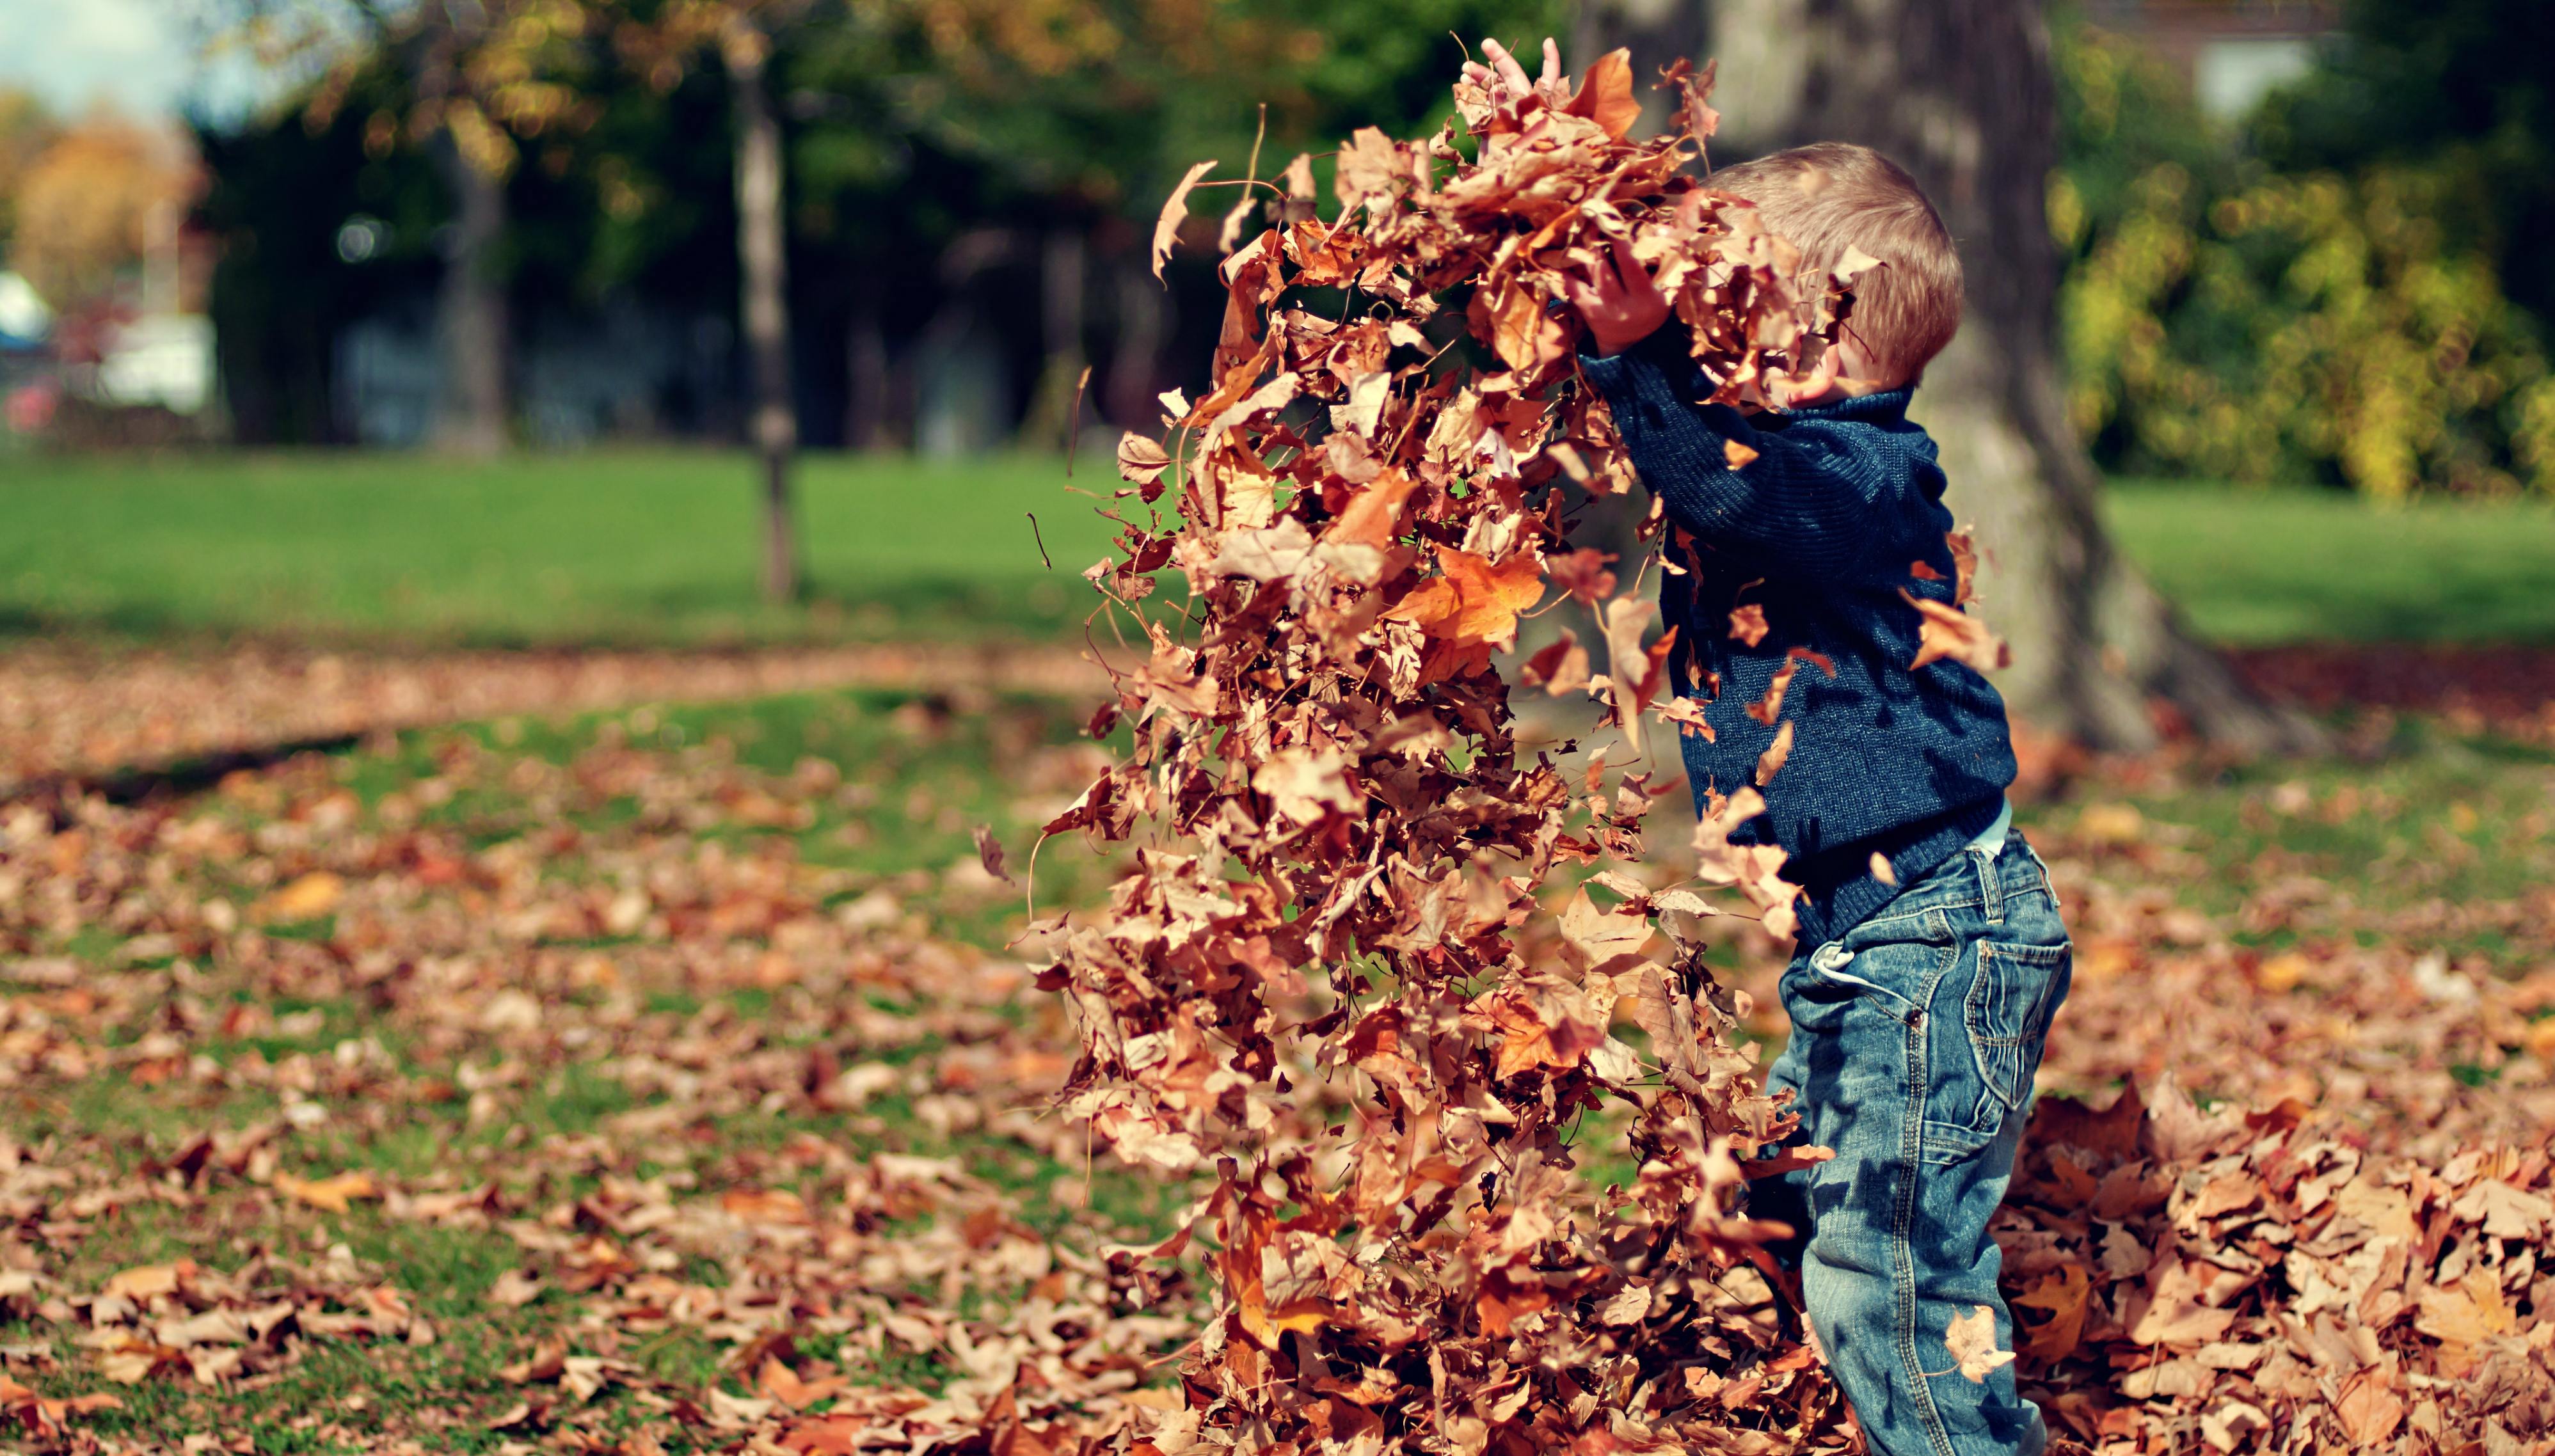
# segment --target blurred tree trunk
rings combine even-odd
[[[1021,432],[1024,445],[1059,451],[1069,445],[1080,401],[1086,358],[1083,345],[1086,248],[1083,232],[1071,224],[1057,224],[1046,233],[1040,254],[1042,369]]]
[[[1111,422],[1120,428],[1152,433],[1160,411],[1156,398],[1161,351],[1172,327],[1173,299],[1133,254],[1114,266],[1117,331],[1105,394],[1106,412]]]
[[[797,597],[798,585],[790,472],[795,436],[786,305],[786,260],[782,205],[783,165],[780,129],[764,82],[771,42],[764,33],[741,21],[728,32],[721,50],[733,85],[742,314],[753,389],[749,433],[760,456],[765,488],[766,530],[763,592],[769,602],[788,602]]]
[[[888,420],[889,361],[884,331],[880,319],[875,280],[865,277],[856,280],[847,358],[848,398],[845,422],[845,444],[850,449],[872,449],[884,445]]]
[[[500,276],[497,253],[507,227],[506,163],[483,146],[476,155],[456,126],[475,111],[457,118],[452,108],[465,101],[459,85],[464,56],[487,37],[488,17],[481,9],[457,15],[453,7],[429,5],[421,9],[415,61],[421,105],[435,118],[427,152],[450,193],[454,212],[442,244],[443,268],[437,291],[435,328],[442,378],[429,436],[438,448],[484,459],[506,448],[510,410],[511,325],[504,279]]]
[[[2322,736],[2300,717],[2266,706],[2116,550],[2101,520],[2101,479],[2066,419],[2054,330],[2059,264],[2044,212],[2044,182],[2056,159],[2055,81],[2040,0],[1872,0],[1807,7],[1781,0],[1583,0],[1577,63],[1625,44],[1641,76],[1702,40],[1719,60],[1723,129],[1713,159],[1725,163],[1823,138],[1868,144],[1904,166],[1926,190],[1960,245],[1969,288],[1965,326],[1928,371],[1912,412],[1940,445],[1956,518],[1977,524],[1984,555],[1979,590],[1990,624],[2011,641],[2016,665],[1998,681],[2020,718],[2104,750],[2143,750],[2176,718],[2207,739],[2250,752],[2312,747]]]
[[[443,380],[431,435],[438,448],[481,459],[504,452],[509,423],[510,309],[496,255],[506,228],[505,182],[470,162],[447,133],[436,138],[431,149],[438,169],[454,196],[455,212],[443,248],[443,268],[436,295],[436,331]]]

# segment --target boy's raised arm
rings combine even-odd
[[[1677,526],[1723,549],[1736,548],[1789,574],[1837,579],[1885,568],[1902,575],[1907,549],[1939,537],[1927,524],[1941,480],[1929,457],[1914,460],[1863,448],[1842,449],[1841,429],[1869,433],[1867,423],[1795,416],[1780,430],[1760,430],[1735,407],[1693,403],[1709,393],[1712,384],[1683,352],[1673,324],[1620,355],[1582,360],[1586,375],[1604,392],[1637,468]],[[1937,488],[1928,493],[1919,482],[1931,474]],[[1909,425],[1910,445],[1922,436]]]

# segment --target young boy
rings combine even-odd
[[[1698,404],[1713,392],[1650,277],[1624,247],[1573,298],[1594,341],[1583,371],[1607,399],[1637,470],[1692,545],[1662,581],[1666,620],[1677,628],[1677,682],[1700,682],[1714,736],[1682,738],[1696,796],[1751,785],[1778,729],[1750,715],[1795,648],[1819,653],[1793,676],[1777,716],[1795,733],[1787,760],[1760,786],[1767,809],[1732,839],[1780,844],[1802,893],[1798,949],[1779,986],[1793,1030],[1768,1083],[1795,1092],[1806,1142],[1835,1150],[1836,1158],[1760,1188],[1752,1213],[1792,1223],[1810,1322],[1873,1449],[1893,1456],[2039,1453],[2048,1441],[2038,1408],[2019,1398],[2009,1362],[1979,1378],[1960,1372],[1982,1310],[1992,1311],[1996,1351],[2013,1348],[1989,1222],[2005,1193],[2048,1026],[2070,983],[2071,950],[2043,865],[2011,825],[2005,791],[2016,772],[2001,696],[1978,672],[1947,659],[1916,667],[1921,617],[1906,595],[1951,603],[1957,571],[1934,442],[1905,417],[1913,388],[1959,324],[1963,289],[1957,253],[1937,214],[1905,173],[1871,150],[1830,142],[1714,173],[1709,185],[1755,202],[1768,229],[1800,249],[1803,280],[1819,285],[1851,245],[1884,264],[1859,278],[1842,344],[1846,375],[1875,387],[1857,395],[1840,388],[1782,414]],[[1502,51],[1498,79],[1522,91],[1523,75]]]

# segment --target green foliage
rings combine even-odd
[[[2496,183],[2480,151],[2454,144],[2414,157],[2319,155],[2330,165],[2292,173],[2241,154],[2199,117],[2164,66],[2132,42],[2079,26],[2060,48],[2066,159],[2049,191],[2052,229],[2073,262],[2062,298],[2073,420],[2106,464],[2134,471],[2251,481],[2326,479],[2387,502],[2427,490],[2494,496],[2524,487],[2555,490],[2555,384],[2533,319],[2506,298],[2493,251],[2477,243]]]
[[[2272,94],[2248,130],[2263,161],[2279,171],[2352,170],[2373,162],[2446,169],[2466,179],[2454,223],[2462,239],[2493,259],[2507,293],[2542,319],[2555,314],[2555,275],[2543,265],[2555,252],[2555,10],[2536,0],[2353,0],[2343,41],[2302,83]]]
[[[898,142],[966,161],[1039,194],[1145,218],[1190,161],[1215,155],[1235,177],[1250,153],[1261,103],[1268,104],[1270,148],[1328,150],[1358,125],[1382,125],[1399,134],[1421,131],[1452,110],[1446,87],[1464,54],[1482,35],[1538,36],[1558,30],[1563,8],[1551,0],[1023,0],[1018,3],[923,5],[852,4],[840,19],[807,28],[791,74],[795,84],[824,86],[871,126],[809,126],[802,158],[823,174],[881,184],[895,173]]]

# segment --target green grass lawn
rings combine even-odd
[[[2109,520],[2120,544],[2206,636],[2224,643],[2249,646],[2304,641],[2555,642],[2555,507],[2542,503],[2425,505],[2383,511],[2337,492],[2123,482],[2109,494]]]
[[[213,632],[484,644],[697,643],[1061,633],[1087,613],[1091,591],[1075,574],[1103,554],[1109,530],[1052,458],[995,458],[950,465],[897,458],[809,455],[797,475],[809,606],[775,610],[757,600],[761,525],[757,474],[744,454],[671,448],[539,456],[477,466],[428,456],[326,452],[102,457],[20,456],[0,463],[0,627],[144,636]],[[1119,484],[1105,466],[1076,482],[1105,493]],[[1034,513],[1054,569],[1043,567],[1028,514]]]
[[[18,455],[0,463],[0,631],[146,636],[248,633],[326,639],[504,645],[755,643],[853,638],[1043,637],[1070,633],[1094,600],[1076,574],[1104,553],[1109,529],[1049,457],[1001,457],[949,463],[827,454],[806,456],[798,475],[808,605],[775,610],[756,599],[760,524],[755,471],[742,453],[670,448],[529,456],[481,466],[424,456],[332,452],[88,457]],[[2111,495],[2111,521],[2124,546],[2209,637],[2240,645],[2304,640],[2555,641],[2555,510],[2543,504],[2424,507],[2381,513],[2338,494],[2126,483]],[[1103,464],[1074,483],[1105,494],[1118,484]],[[1027,513],[1035,512],[1053,569],[1042,565]]]

